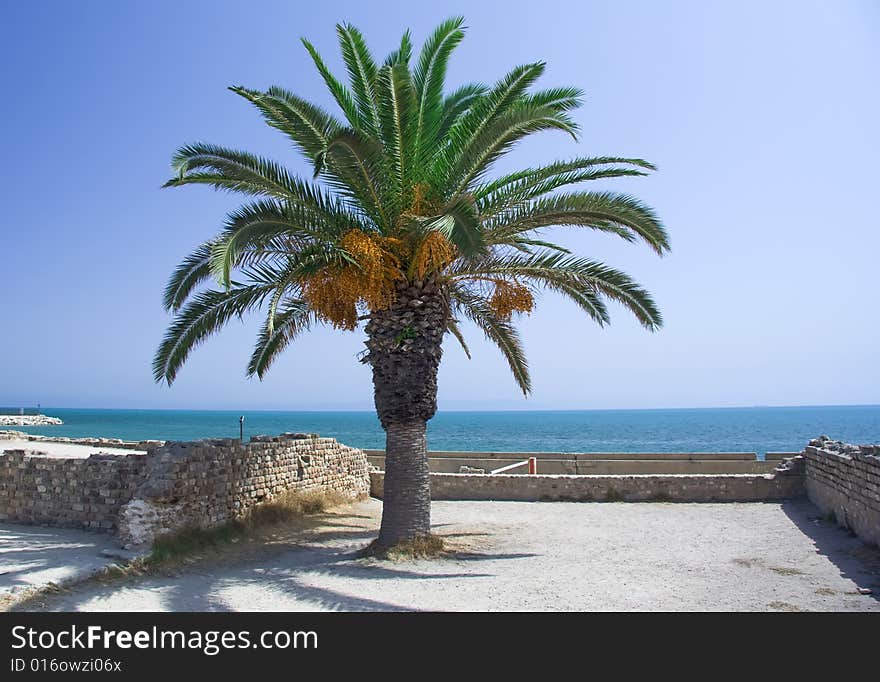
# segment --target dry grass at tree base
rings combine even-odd
[[[255,506],[244,517],[214,529],[186,529],[157,538],[150,555],[141,561],[145,567],[158,568],[181,561],[188,563],[201,559],[204,552],[249,540],[264,542],[271,539],[266,533],[284,524],[301,523],[331,508],[351,502],[350,498],[334,492],[310,491],[306,492],[288,491],[269,501]],[[385,548],[379,547],[375,540],[361,552],[361,556],[398,561],[447,557],[454,552],[442,536],[431,534]]]
[[[160,536],[155,540],[150,554],[120,569],[124,573],[146,573],[175,568],[183,564],[191,564],[212,556],[219,558],[224,553],[248,543],[264,544],[272,541],[276,530],[283,524],[296,526],[298,530],[304,530],[318,521],[314,517],[334,507],[350,502],[350,498],[334,492],[308,491],[287,491],[269,501],[256,505],[244,516],[218,527],[209,529],[189,528]]]
[[[397,561],[418,559],[441,558],[453,554],[443,537],[432,534],[399,543],[391,547],[380,547],[375,540],[361,552],[361,557],[372,557]]]

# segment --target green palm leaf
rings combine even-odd
[[[609,320],[606,310],[598,295],[605,296],[622,304],[633,313],[641,324],[652,331],[662,326],[662,317],[650,294],[624,273],[596,261],[568,256],[562,253],[548,250],[533,254],[490,258],[472,264],[462,263],[453,272],[453,277],[457,280],[496,278],[533,281],[537,284],[564,294],[575,301],[597,322],[605,325]]]
[[[222,189],[254,195],[262,195],[283,198],[295,197],[301,187],[301,183],[290,175],[283,167],[276,163],[244,152],[204,143],[198,143],[182,147],[172,156],[172,166],[177,175],[165,183],[164,187],[174,187],[189,184],[208,184],[218,189]]]
[[[456,339],[459,343],[468,360],[472,359],[470,351],[456,319],[451,317],[447,324],[447,329]]]
[[[277,315],[270,314],[261,329],[252,355],[247,368],[248,377],[255,375],[262,379],[275,360],[296,337],[309,329],[314,320],[314,314],[304,301],[291,299]]]
[[[462,26],[464,21],[463,17],[454,17],[439,25],[425,43],[413,74],[413,81],[417,105],[415,140],[416,158],[424,162],[434,151],[444,114],[443,99],[443,90],[448,62],[451,54],[464,37]],[[464,95],[458,92],[455,99],[461,99]]]
[[[237,86],[229,89],[253,104],[268,125],[282,132],[314,167],[313,181],[300,178],[275,161],[242,151],[200,142],[180,148],[171,161],[174,175],[165,186],[202,185],[251,197],[251,201],[230,213],[220,233],[195,249],[176,267],[164,291],[163,303],[175,316],[153,362],[155,380],[171,383],[192,349],[235,317],[260,308],[266,315],[247,372],[260,378],[295,337],[319,321],[328,321],[342,274],[349,286],[393,286],[399,292],[412,290],[416,272],[428,271],[449,316],[444,331],[455,337],[470,356],[455,314],[470,318],[503,353],[520,388],[527,394],[531,384],[522,344],[511,320],[492,309],[501,300],[485,296],[483,290],[499,291],[500,282],[558,294],[570,300],[600,326],[609,323],[608,300],[624,305],[647,329],[657,329],[663,321],[651,295],[625,273],[593,260],[577,257],[541,235],[542,230],[558,226],[584,227],[646,244],[662,256],[670,247],[665,227],[652,209],[628,194],[606,191],[571,191],[573,185],[598,180],[642,176],[655,168],[638,157],[586,156],[513,171],[492,179],[491,171],[522,139],[544,130],[559,130],[575,136],[579,128],[573,113],[582,103],[583,91],[570,87],[534,88],[546,65],[541,61],[515,67],[490,87],[475,82],[445,91],[450,56],[464,37],[463,18],[453,16],[431,32],[415,59],[409,30],[380,65],[374,60],[361,33],[351,24],[338,24],[337,33],[347,79],[337,79],[309,40],[302,41],[319,75],[343,115],[339,118],[288,90],[275,86],[263,91]],[[348,321],[392,312],[373,288],[369,297],[354,295],[344,305]],[[222,283],[225,290],[202,289],[212,277]],[[425,241],[427,231],[437,231],[449,239]]]
[[[210,335],[218,331],[235,316],[240,318],[247,312],[257,307],[272,291],[272,284],[261,286],[237,286],[226,291],[218,291],[210,290],[202,292],[181,309],[168,329],[157,351],[153,364],[153,375],[156,382],[163,381],[171,384],[192,350]]]
[[[320,175],[327,166],[331,171],[327,180],[340,194],[350,197],[377,225],[389,230],[393,222],[386,197],[388,188],[387,171],[387,161],[380,143],[374,139],[363,135],[354,129],[341,129],[329,140],[326,148],[315,160],[315,176]]]
[[[554,163],[536,168],[529,168],[511,173],[475,188],[473,192],[484,216],[489,216],[531,199],[540,197],[564,186],[592,180],[629,176],[642,176],[655,169],[653,165],[643,160],[617,157],[588,157]]]
[[[377,90],[381,94],[380,105],[381,135],[385,156],[390,164],[392,181],[392,191],[399,197],[404,197],[410,185],[409,181],[416,169],[410,165],[414,158],[415,136],[414,137],[415,98],[408,68],[403,64],[382,67],[378,75]]]
[[[519,335],[514,326],[509,322],[500,318],[492,309],[484,298],[460,286],[452,286],[449,291],[455,305],[484,332],[487,338],[499,348],[507,361],[515,380],[525,396],[531,391],[531,382],[528,365]]]
[[[389,54],[383,65],[386,66],[393,66],[398,64],[402,64],[408,66],[412,57],[413,47],[411,37],[411,33],[408,29],[403,35],[398,49]]]
[[[511,107],[524,95],[529,86],[537,80],[544,71],[545,66],[543,62],[517,66],[484,95],[474,100],[467,110],[458,118],[448,131],[443,153],[436,162],[450,169],[457,167],[461,155],[474,152],[470,149],[486,128]]]
[[[489,169],[491,164],[527,135],[546,130],[561,130],[575,136],[577,126],[568,116],[549,107],[537,107],[523,104],[500,116],[485,128],[459,156],[447,176],[447,181],[454,185],[454,193],[459,193],[467,189]]]
[[[656,252],[661,255],[669,249],[668,234],[654,211],[633,197],[625,194],[609,192],[584,192],[580,193],[560,194],[536,200],[514,208],[486,221],[487,242],[493,244],[505,244],[508,240],[539,228],[554,226],[580,226],[616,234],[628,241],[642,239]]]
[[[281,88],[273,87],[264,93],[247,89],[241,86],[235,86],[228,89],[250,101],[262,114],[267,124],[283,132],[306,157],[311,160],[326,146],[327,138],[340,128],[340,124],[336,119],[319,107]]]
[[[474,104],[482,99],[488,93],[488,87],[478,83],[463,85],[444,98],[442,108],[441,118],[438,125],[437,140],[443,140],[447,136],[450,129]]]
[[[349,125],[356,128],[360,122],[360,115],[353,97],[348,88],[333,75],[314,46],[303,37],[301,41],[312,58],[316,67],[334,98],[346,117]]]
[[[344,61],[347,67],[350,83],[357,109],[358,115],[359,127],[374,134],[381,129],[378,98],[375,91],[375,87],[378,69],[367,47],[364,39],[360,31],[350,24],[339,24],[336,29]]]

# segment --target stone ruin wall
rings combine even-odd
[[[277,437],[255,436],[245,445],[234,439],[168,443],[142,454],[119,455],[93,454],[86,458],[63,458],[40,455],[38,442],[33,449],[3,452],[0,440],[0,520],[95,530],[116,531],[123,545],[131,547],[149,544],[157,534],[186,527],[212,527],[243,515],[253,506],[288,490],[336,492],[353,499],[369,494],[369,465],[363,451],[343,445],[333,439],[307,434],[283,434]]]
[[[115,529],[121,507],[129,501],[142,480],[146,462],[143,454],[119,455],[95,454],[85,458],[55,458],[36,454],[33,450],[12,450],[0,455],[0,521],[12,521],[33,524],[111,531]]]
[[[865,541],[880,545],[880,445],[849,445],[823,436],[810,442],[803,454],[806,467],[806,491],[809,499],[825,513],[833,513],[839,524],[852,530]]]
[[[284,434],[278,437],[254,436],[247,445],[231,439],[170,443],[149,455],[143,482],[120,512],[118,537],[126,548],[149,544],[157,534],[184,527],[214,527],[242,516],[255,505],[288,490],[335,492],[354,499],[370,494],[369,466],[363,451],[340,444],[335,439],[303,434]]]

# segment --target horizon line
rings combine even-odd
[[[463,413],[572,412],[651,411],[724,410],[762,409],[821,408],[860,408],[880,407],[880,403],[843,403],[837,404],[745,405],[721,406],[690,406],[629,408],[625,407],[597,408],[551,408],[529,409],[519,408],[451,409],[439,409],[437,413]],[[237,408],[160,407],[78,407],[40,406],[43,415],[48,410],[133,411],[183,412],[225,412],[234,413],[249,412],[280,413],[368,413],[375,414],[375,410],[367,408],[353,409],[326,408],[322,409],[298,409],[256,408],[245,407]]]

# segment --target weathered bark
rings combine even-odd
[[[379,547],[391,547],[401,542],[428,535],[430,531],[430,488],[426,444],[426,421],[391,423],[386,429],[385,477],[382,521],[377,543]]]
[[[434,276],[425,279],[402,283],[398,286],[394,303],[389,309],[374,312],[366,328],[368,352],[364,360],[372,366],[376,411],[386,434],[386,453],[383,513],[378,545],[385,547],[428,534],[430,530],[430,493],[427,458],[426,423],[436,412],[437,372],[442,354],[441,345],[449,317],[448,302]]]

